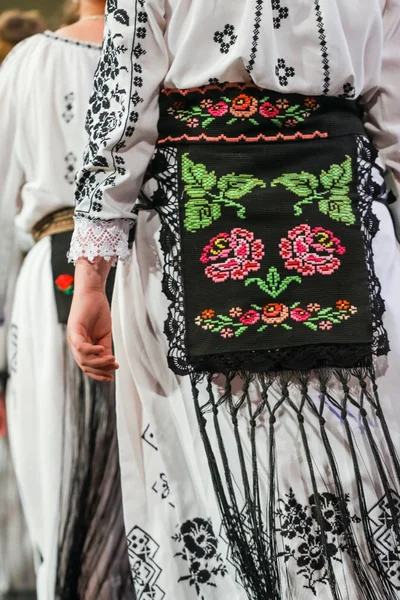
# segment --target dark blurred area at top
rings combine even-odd
[[[17,7],[15,1],[1,0],[0,9],[0,64],[16,44],[29,37],[38,33],[42,32],[47,28],[56,29],[64,25],[69,25],[75,22],[78,18],[78,4],[73,2],[73,0],[66,0],[66,2],[56,3],[52,0],[49,4],[44,0],[28,1],[19,1]]]

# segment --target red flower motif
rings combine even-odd
[[[241,94],[232,101],[230,110],[231,114],[238,118],[249,118],[257,112],[258,105],[258,101],[255,97],[248,96],[245,94]]]
[[[215,315],[215,311],[212,309],[207,309],[202,312],[202,318],[205,319],[212,319]]]
[[[346,300],[339,300],[338,302],[337,300],[336,306],[338,310],[349,310],[351,306],[350,304],[351,303]]]
[[[289,314],[289,310],[287,306],[281,303],[271,303],[263,308],[263,314],[262,318],[265,323],[270,324],[277,325],[282,323],[288,318]]]
[[[296,321],[299,322],[304,322],[308,320],[311,316],[311,313],[299,307],[294,309],[293,309],[290,314],[291,318]]]
[[[319,273],[323,275],[330,275],[341,266],[341,262],[338,257],[343,255],[346,251],[346,247],[342,246],[340,240],[334,236],[332,232],[321,227],[316,227],[312,229],[308,225],[304,224],[296,227],[292,230],[288,232],[288,238],[282,238],[280,245],[280,254],[283,259],[286,259],[285,267],[290,270],[295,270],[304,276]]]
[[[226,102],[222,101],[216,103],[209,107],[208,108],[208,113],[213,116],[216,117],[220,117],[225,115],[228,111],[228,106]]]
[[[280,111],[273,105],[268,102],[264,102],[266,103],[262,104],[259,111],[262,116],[268,118],[272,118],[278,115]]]
[[[72,275],[66,274],[61,274],[56,278],[55,283],[58,289],[66,293],[70,292],[74,282],[74,278]]]
[[[254,233],[241,228],[235,228],[229,233],[222,233],[211,239],[209,244],[205,247],[201,256],[200,260],[204,265],[208,265],[205,270],[205,274],[216,283],[225,281],[230,278],[234,280],[244,279],[253,271],[258,271],[260,268],[260,262],[264,255],[264,245],[260,239],[255,239]]]
[[[240,319],[240,322],[244,325],[252,325],[257,323],[260,319],[260,314],[254,310],[250,310],[244,314]]]

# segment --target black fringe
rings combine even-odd
[[[74,363],[69,351],[65,347],[65,398],[63,470],[60,503],[61,509],[56,587],[56,600],[134,600],[135,596],[132,583],[128,558],[122,508],[122,501],[116,430],[115,398],[114,385],[94,382],[85,377]]]
[[[233,372],[226,374],[225,390],[219,398],[215,397],[214,377],[210,375],[192,375],[192,389],[201,433],[231,555],[249,600],[281,600],[283,563],[280,559],[276,516],[277,488],[276,426],[279,410],[291,409],[296,415],[314,501],[315,516],[327,571],[327,581],[333,600],[343,600],[343,591],[338,584],[325,530],[321,491],[318,486],[314,460],[309,445],[304,414],[306,406],[317,419],[320,435],[330,469],[329,486],[337,499],[343,538],[346,549],[346,558],[365,600],[396,600],[398,596],[389,579],[372,531],[357,449],[349,418],[349,411],[356,409],[364,429],[369,453],[376,467],[376,485],[382,489],[386,499],[393,539],[393,553],[400,555],[400,513],[393,489],[400,489],[400,461],[381,407],[374,370],[369,366],[350,371],[343,369],[324,369],[311,373],[250,374]],[[329,437],[324,414],[329,403],[341,416],[353,468],[365,547],[361,548],[350,516],[337,462]],[[259,463],[262,449],[257,448],[256,427],[261,416],[269,418],[268,461],[268,500],[262,504],[260,486]],[[224,410],[230,415],[238,454],[229,457],[219,421],[219,413]],[[391,458],[384,460],[368,418],[372,409],[380,422],[380,442],[384,441],[386,456]],[[248,425],[251,450],[251,461],[246,461],[239,421],[244,416]],[[245,507],[239,506],[237,484],[236,491],[231,467],[233,463],[240,466]],[[249,390],[254,381],[260,391],[259,400],[255,405],[251,402]],[[207,384],[208,402],[201,406],[199,388],[203,382]],[[239,395],[233,394],[232,385],[237,375],[242,379],[242,389]],[[311,384],[320,397],[318,405],[310,396]],[[294,386],[296,390],[296,402],[291,393]],[[212,443],[210,435],[215,436],[216,442]],[[279,389],[279,398],[274,397]]]

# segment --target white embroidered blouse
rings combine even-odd
[[[18,268],[16,238],[26,240],[29,246],[32,227],[45,216],[61,208],[74,206],[74,180],[86,142],[84,123],[92,87],[93,77],[100,55],[100,46],[69,40],[47,32],[28,39],[17,46],[2,65],[0,72],[0,221],[1,228],[0,245],[0,374],[5,367],[5,322],[9,320],[11,309],[10,299],[16,272]]]
[[[128,258],[128,231],[134,219],[132,212],[146,168],[152,156],[157,136],[159,87],[190,88],[214,82],[244,82],[252,80],[260,87],[285,93],[357,97],[361,95],[366,107],[365,124],[386,163],[400,180],[400,0],[217,0],[108,0],[108,15],[101,60],[96,75],[87,122],[90,134],[90,141],[79,177],[77,189],[76,225],[70,257],[73,261],[83,255],[92,260],[95,256]]]

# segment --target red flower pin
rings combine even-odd
[[[56,288],[60,291],[68,295],[72,295],[74,291],[74,278],[72,275],[66,274],[61,274],[56,278],[55,282]]]

